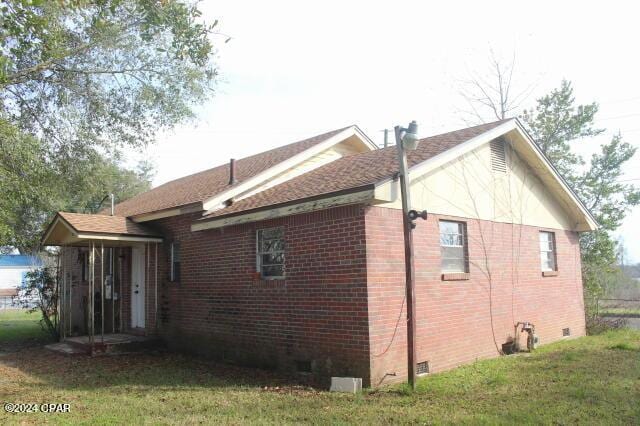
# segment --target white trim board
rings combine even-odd
[[[202,203],[199,202],[179,207],[167,209],[154,212],[146,213],[129,217],[129,219],[137,223],[145,222],[190,213],[198,212],[203,211]]]
[[[160,243],[164,239],[157,237],[131,236],[123,235],[117,235],[98,233],[94,234],[90,233],[79,233],[77,236],[78,239],[87,240],[104,240],[115,241],[138,242],[156,242]]]
[[[597,230],[598,226],[594,218],[542,153],[517,119],[512,119],[492,129],[454,147],[411,167],[409,172],[411,178],[415,179],[444,165],[464,155],[497,138],[515,130],[527,144],[530,151],[534,152],[539,162],[544,165],[545,169],[562,191],[574,204],[587,225],[587,228],[576,230],[581,231]],[[376,197],[397,199],[399,193],[397,180],[390,177],[377,183],[375,189]]]
[[[220,228],[228,226],[276,218],[314,211],[326,209],[339,206],[369,202],[373,200],[375,195],[374,190],[370,189],[368,190],[333,196],[328,195],[327,197],[311,201],[306,201],[302,200],[298,203],[285,206],[274,206],[273,208],[245,213],[234,216],[222,216],[218,219],[214,219],[194,223],[191,227],[191,232]],[[384,203],[389,200],[383,200]]]

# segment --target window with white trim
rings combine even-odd
[[[175,242],[170,244],[170,280],[175,282],[180,280],[180,269],[181,271],[180,264],[181,262],[180,257],[180,244]]]
[[[283,279],[285,276],[285,249],[284,232],[283,228],[269,228],[257,230],[257,235],[256,239],[257,245],[256,255],[257,259],[257,270],[263,279]]]
[[[439,220],[441,255],[441,271],[447,273],[464,273],[468,272],[468,258],[467,254],[468,250],[466,238],[466,224],[462,222]]]
[[[544,272],[553,271],[557,271],[556,257],[555,236],[553,232],[544,231],[540,231],[539,236],[540,248],[541,270]]]

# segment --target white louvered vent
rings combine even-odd
[[[490,142],[491,160],[491,169],[496,172],[505,173],[507,172],[506,163],[505,144],[503,139],[495,139]]]

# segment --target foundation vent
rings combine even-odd
[[[429,365],[428,361],[424,361],[416,364],[416,373],[417,375],[421,375],[428,374],[429,372]]]
[[[506,160],[505,145],[504,141],[501,137],[500,139],[495,139],[490,142],[491,160],[491,169],[495,172],[506,173]]]
[[[311,362],[307,360],[297,360],[295,361],[296,367],[296,371],[299,373],[311,373],[312,369]]]
[[[571,335],[570,328],[563,328],[562,330],[562,334],[564,337],[569,336]]]

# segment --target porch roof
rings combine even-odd
[[[107,240],[113,245],[120,245],[124,243],[141,242],[161,242],[162,238],[160,234],[146,226],[134,222],[126,217],[97,214],[84,214],[64,212],[58,212],[46,230],[42,240],[44,246],[60,246],[64,245],[79,246],[86,245],[89,241],[102,240]]]

